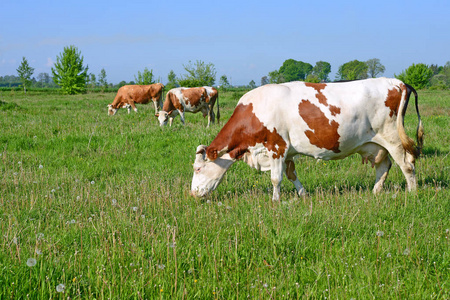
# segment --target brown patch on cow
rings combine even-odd
[[[289,180],[294,181],[298,178],[296,176],[295,173],[295,165],[293,161],[291,160],[286,160],[286,175]]]
[[[335,120],[330,121],[320,109],[320,108],[313,104],[307,100],[302,100],[298,107],[299,107],[299,114],[307,124],[312,130],[306,130],[305,133],[308,138],[312,144],[320,148],[324,148],[332,151],[336,153],[342,152],[339,149],[339,140],[340,136],[337,132],[339,125]]]
[[[185,103],[190,105],[194,107],[198,106],[203,102],[204,102],[207,96],[206,89],[204,88],[192,88],[188,89],[185,89],[181,90],[181,92],[185,100]]]
[[[398,88],[394,88],[390,90],[389,89],[388,94],[385,102],[386,108],[387,106],[390,110],[389,116],[391,117],[396,116],[397,116],[398,112],[398,109],[402,98],[402,94],[401,92]]]
[[[341,110],[340,108],[332,105],[330,105],[329,108],[330,111],[333,116],[337,116],[335,115],[340,114]]]
[[[313,83],[305,82],[305,86],[314,88],[317,92],[316,98],[318,99],[319,103],[324,104],[322,105],[328,106],[327,100],[326,96],[320,91],[323,90],[327,85],[324,83]]]
[[[206,154],[209,159],[214,160],[218,158],[218,154],[221,150],[226,149],[232,159],[240,159],[248,150],[248,148],[254,146],[259,143],[263,144],[268,150],[273,152],[273,158],[277,159],[283,156],[287,148],[287,144],[283,138],[278,134],[276,128],[272,131],[268,130],[253,112],[253,103],[247,105],[241,104],[237,106],[228,122],[224,126],[212,143],[207,147]]]

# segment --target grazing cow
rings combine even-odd
[[[113,103],[108,105],[108,115],[115,115],[119,108],[127,108],[129,114],[132,107],[135,112],[137,112],[137,109],[135,103],[143,104],[147,104],[152,99],[156,113],[158,111],[158,107],[161,107],[161,99],[163,94],[164,86],[162,83],[155,83],[157,84],[145,85],[126,85],[121,87],[118,91]]]
[[[400,167],[406,179],[408,190],[416,190],[415,167],[415,159],[419,156],[423,141],[423,128],[418,108],[418,97],[414,88],[396,79],[378,78],[344,83],[314,83],[293,82],[276,85],[265,85],[249,92],[240,99],[231,117],[209,146],[200,145],[197,149],[191,191],[192,196],[204,197],[218,186],[228,168],[237,160],[242,160],[252,167],[264,171],[271,171],[271,180],[274,187],[272,200],[280,200],[280,184],[284,173],[295,186],[299,195],[304,195],[305,191],[296,174],[293,158],[300,153],[317,159],[332,160],[341,159],[358,152],[362,157],[363,163],[369,161],[376,169],[376,179],[373,192],[377,193],[381,191],[391,165],[389,154]],[[403,122],[411,92],[415,94],[416,111],[418,117],[417,144],[406,135]]]
[[[195,113],[201,111],[204,117],[208,116],[208,128],[215,120],[215,116],[213,109],[216,99],[218,103],[218,93],[215,88],[207,87],[187,88],[181,87],[172,89],[167,92],[165,101],[164,101],[162,110],[156,114],[160,123],[160,127],[166,125],[168,120],[171,127],[174,118],[179,114],[182,123],[185,124],[184,112],[190,112]],[[217,114],[218,122],[220,117],[219,104],[217,104]]]

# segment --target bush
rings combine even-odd
[[[420,63],[416,65],[414,64],[404,71],[398,75],[393,75],[398,79],[412,86],[416,89],[424,89],[430,85],[430,80],[433,75],[433,71],[425,64]]]

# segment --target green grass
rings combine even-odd
[[[419,102],[426,133],[424,155],[416,163],[419,186],[417,193],[405,193],[405,180],[397,165],[392,168],[386,184],[386,191],[377,196],[371,194],[376,173],[357,156],[338,161],[318,161],[301,156],[296,162],[297,173],[310,196],[305,199],[298,198],[291,183],[283,180],[281,202],[271,202],[272,187],[268,173],[257,172],[241,162],[233,165],[216,191],[206,200],[192,199],[189,194],[195,148],[200,144],[209,144],[222,127],[215,125],[206,130],[207,121],[198,114],[186,114],[186,127],[181,126],[179,117],[175,119],[173,128],[160,129],[151,105],[138,106],[139,114],[121,109],[115,117],[108,117],[106,106],[114,97],[113,93],[64,96],[54,94],[9,92],[0,92],[0,231],[0,299],[156,299],[231,299],[235,298],[272,299],[366,299],[370,298],[445,299],[450,297],[450,198],[449,185],[450,163],[450,91],[420,91]],[[222,124],[230,117],[239,96],[231,92],[220,97]],[[410,104],[405,122],[412,137],[418,121]],[[27,266],[28,258],[35,258],[37,263],[31,267]],[[65,284],[64,292],[56,291],[59,284]]]

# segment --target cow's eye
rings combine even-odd
[[[199,173],[201,169],[201,167],[194,167],[194,169],[195,173]]]

